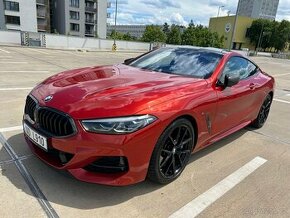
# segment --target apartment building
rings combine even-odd
[[[107,28],[107,35],[110,36],[112,32],[112,31],[116,29],[116,33],[117,32],[125,34],[129,33],[132,36],[137,38],[141,38],[143,35],[145,31],[146,27],[146,25],[113,25],[108,25]]]
[[[28,32],[50,32],[50,21],[49,4],[49,0],[0,0],[0,29],[5,30],[30,31]]]
[[[109,5],[106,0],[51,0],[52,22],[52,32],[68,35],[84,37],[93,37],[97,36],[100,38],[106,38],[107,26],[107,8]]]
[[[240,2],[238,13],[238,15],[243,16],[254,18],[261,18],[273,20],[276,18],[277,11],[279,3],[279,0],[239,0]]]

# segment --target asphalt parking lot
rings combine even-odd
[[[196,214],[200,217],[290,217],[290,124],[290,61],[263,57],[252,58],[261,68],[276,78],[276,92],[269,118],[265,126],[259,130],[244,129],[193,155],[188,166],[180,177],[174,182],[165,186],[156,185],[148,181],[135,185],[126,187],[111,187],[80,182],[64,174],[52,169],[33,156],[24,141],[21,124],[25,99],[32,87],[47,77],[61,71],[86,66],[119,63],[128,58],[137,56],[137,53],[112,52],[85,52],[43,49],[0,46],[0,163],[0,217],[46,217],[49,213],[51,217],[170,217],[192,217]]]

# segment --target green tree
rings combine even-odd
[[[271,34],[269,38],[270,38],[269,41],[269,47],[271,48],[275,48],[276,51],[276,45],[275,45],[278,40],[279,36],[278,30],[280,23],[276,21],[273,21],[271,30]]]
[[[196,45],[197,41],[196,43],[195,28],[196,27],[188,25],[190,26],[189,27],[185,29],[181,37],[182,41],[182,44],[185,45]]]
[[[274,47],[278,50],[283,50],[285,47],[287,42],[290,41],[290,22],[286,20],[282,20],[277,29],[277,36],[276,40],[274,44]]]
[[[162,29],[165,34],[167,35],[170,31],[170,27],[166,21],[163,26],[163,29]]]
[[[179,26],[173,25],[172,25],[170,30],[167,36],[166,44],[167,43],[169,44],[180,45],[182,40],[181,39],[181,35]]]
[[[146,26],[145,31],[142,37],[142,41],[147,42],[165,42],[166,40],[166,36],[164,32],[162,30],[160,26],[154,25],[148,25],[150,26]]]
[[[123,40],[123,34],[115,31],[116,30],[112,30],[111,35],[110,33],[110,38],[113,39],[119,40]]]
[[[290,39],[290,22],[285,20],[281,21],[281,22],[265,20],[266,19],[259,19],[254,21],[248,31],[248,37],[253,44],[254,44],[256,48],[259,46],[265,50],[265,49],[270,48],[275,48],[276,51],[282,50],[285,48],[286,44]],[[259,43],[260,41],[260,45],[258,45]]]
[[[194,29],[195,26],[193,20],[191,20],[189,24],[189,27],[193,27]]]
[[[123,40],[130,41],[136,40],[136,37],[131,36],[129,32],[125,34],[124,34],[122,38]]]
[[[193,22],[189,27],[185,29],[182,35],[182,44],[185,45],[189,45],[205,47],[214,47],[221,48],[223,45],[224,39],[223,35],[221,38],[216,32],[211,32],[208,28],[201,25],[195,26],[194,27]]]

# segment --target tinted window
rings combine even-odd
[[[71,11],[70,12],[70,19],[79,20],[79,12]]]
[[[214,71],[222,56],[221,54],[216,53],[204,50],[188,48],[163,48],[152,52],[145,55],[139,58],[130,64],[128,65],[135,67],[143,69],[161,72],[165,73],[196,77],[197,78],[209,78]]]
[[[9,24],[20,25],[20,17],[16,16],[13,16],[5,15],[6,23]]]
[[[15,11],[19,11],[19,4],[18,2],[8,1],[4,1],[4,4],[5,10]]]
[[[75,7],[79,8],[79,0],[70,0],[70,5],[71,7]]]
[[[219,80],[220,82],[224,83],[224,81],[225,75],[229,75],[237,73],[241,74],[240,75],[240,80],[245,79],[255,74],[257,70],[257,66],[252,63],[249,61],[241,57],[232,57],[227,63],[225,66],[224,70]]]
[[[79,24],[71,23],[70,24],[70,30],[73,31],[79,32]]]

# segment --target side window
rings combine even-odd
[[[240,74],[240,78],[241,80],[244,79],[248,78],[248,77],[253,75],[256,73],[257,67],[252,63],[245,59],[241,57],[232,57],[226,64],[222,74],[219,80],[222,83],[224,83],[225,75],[229,75],[233,74],[238,73]]]
[[[249,73],[248,76],[248,77],[253,75],[257,72],[258,68],[256,65],[251,62],[248,61],[248,69],[247,69]]]

